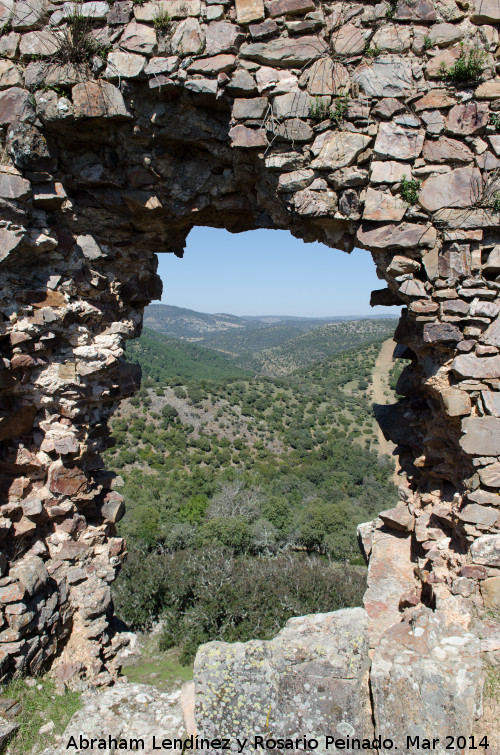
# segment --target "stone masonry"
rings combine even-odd
[[[411,359],[397,386],[404,398],[381,422],[397,445],[404,477],[399,504],[359,531],[369,566],[369,585],[365,600],[371,651],[412,611],[435,611],[467,632],[479,610],[500,606],[500,69],[499,54],[500,0],[393,0],[377,2],[294,0],[193,0],[61,2],[57,0],[4,0],[0,7],[0,338],[0,538],[0,678],[37,671],[49,662],[63,679],[77,674],[106,685],[118,671],[113,660],[123,640],[113,632],[110,587],[126,551],[114,530],[124,503],[99,455],[109,442],[107,421],[121,399],[137,390],[140,375],[124,359],[124,341],[139,336],[144,305],[161,295],[155,253],[181,253],[193,225],[223,227],[234,233],[259,228],[287,229],[295,236],[348,252],[356,245],[370,251],[385,287],[373,293],[372,303],[406,305],[395,336],[400,354]]]

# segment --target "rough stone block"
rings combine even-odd
[[[483,535],[476,539],[472,544],[470,548],[470,555],[474,563],[490,567],[500,567],[500,535]]]
[[[263,0],[236,0],[236,16],[238,23],[245,24],[258,21],[263,20],[265,15]]]
[[[249,737],[250,743],[255,736],[294,737],[299,733],[314,732],[315,737],[351,732],[361,737],[370,726],[364,715],[368,692],[364,682],[367,665],[367,616],[363,609],[355,608],[291,619],[273,640],[231,644],[213,642],[200,647],[195,661],[196,719],[199,736],[208,737],[230,736]],[[252,752],[249,745],[243,752]]]
[[[115,120],[128,120],[131,116],[127,109],[122,95],[120,91],[110,83],[102,81],[88,81],[74,86],[72,92],[75,118],[97,118]]]
[[[445,614],[428,610],[410,623],[398,623],[386,632],[375,651],[371,671],[371,687],[373,696],[376,730],[383,738],[388,737],[399,743],[398,752],[407,754],[424,751],[408,743],[407,735],[431,739],[438,736],[443,744],[434,751],[440,755],[445,753],[446,736],[454,737],[459,729],[466,736],[472,734],[473,726],[481,708],[482,675],[479,639],[458,625],[447,625]]]
[[[481,592],[484,602],[486,608],[496,609],[500,608],[500,577],[493,577],[482,580],[481,584]]]

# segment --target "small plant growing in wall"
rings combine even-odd
[[[494,127],[496,131],[500,131],[500,113],[491,113],[490,116],[490,125]]]
[[[320,121],[330,119],[337,127],[344,119],[348,110],[348,93],[336,95],[330,108],[326,100],[318,96],[314,98],[309,107],[309,118]]]
[[[433,43],[430,36],[429,35],[425,35],[423,41],[423,47],[426,51],[433,47]]]
[[[82,4],[77,2],[66,17],[66,24],[61,31],[55,33],[57,48],[50,60],[50,64],[58,66],[70,65],[76,68],[88,67],[94,56],[106,57],[108,49],[92,38],[93,20],[82,13]]]
[[[414,179],[410,180],[406,178],[405,174],[402,179],[401,186],[401,196],[405,202],[406,202],[410,205],[415,205],[418,200],[418,193],[420,189],[421,185],[421,181]]]
[[[336,96],[333,104],[330,110],[330,118],[334,124],[338,127],[342,123],[346,116],[348,111],[348,96],[347,92]]]
[[[157,10],[153,18],[153,25],[156,30],[164,32],[168,31],[170,27],[171,23],[171,18],[169,13],[158,4]]]
[[[394,18],[397,8],[398,0],[389,0],[388,7],[386,12],[386,16],[389,20],[390,19]]]
[[[316,120],[320,121],[325,120],[329,117],[329,107],[326,99],[316,95],[310,103],[309,108],[309,117]]]
[[[500,213],[500,191],[496,191],[493,195],[492,208],[494,212],[499,213]]]
[[[459,57],[453,66],[448,67],[443,63],[440,68],[439,77],[454,83],[461,83],[474,82],[479,78],[484,66],[485,52],[476,49],[472,49],[467,53],[464,49],[463,43],[461,43],[461,52]]]
[[[368,47],[365,52],[365,56],[370,58],[374,58],[380,55],[381,51],[381,48],[376,44],[372,47]]]

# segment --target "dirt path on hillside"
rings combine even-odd
[[[388,339],[383,343],[374,365],[372,376],[372,385],[370,390],[373,403],[384,405],[392,402],[393,400],[390,395],[385,395],[385,391],[389,391],[389,371],[392,365],[393,359],[392,357],[396,344],[392,339]],[[390,441],[386,440],[378,424],[377,429],[379,445],[379,455],[387,454],[396,461],[396,458],[392,456],[396,445]],[[395,483],[398,484],[397,473],[397,469],[394,476]]]

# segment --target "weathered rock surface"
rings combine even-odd
[[[83,706],[71,719],[63,735],[59,746],[44,751],[43,755],[61,755],[70,751],[79,755],[87,751],[91,745],[87,744],[92,738],[101,742],[101,749],[112,749],[109,745],[109,737],[118,741],[118,750],[127,754],[139,751],[152,755],[160,749],[162,740],[167,738],[183,740],[186,734],[180,698],[181,690],[170,693],[161,692],[153,686],[121,682],[105,691],[86,693],[83,697]]]
[[[231,737],[236,748],[234,737],[248,738],[251,743],[255,736],[294,737],[300,732],[314,732],[315,738],[331,734],[343,736],[350,731],[370,735],[370,722],[365,718],[368,692],[366,672],[368,667],[367,616],[363,609],[355,608],[291,619],[273,640],[231,644],[214,642],[202,646],[198,652],[195,663],[196,708],[195,713],[199,736],[211,738],[222,736]]]
[[[421,751],[423,739],[433,740],[438,730],[441,735],[434,751],[446,754],[446,736],[453,737],[458,729],[470,731],[481,709],[482,682],[479,638],[457,625],[447,625],[445,614],[426,609],[414,620],[395,625],[383,636],[374,654],[370,677],[377,725],[377,733],[399,742],[398,749],[405,753]],[[420,738],[420,746],[408,744],[407,736]]]

